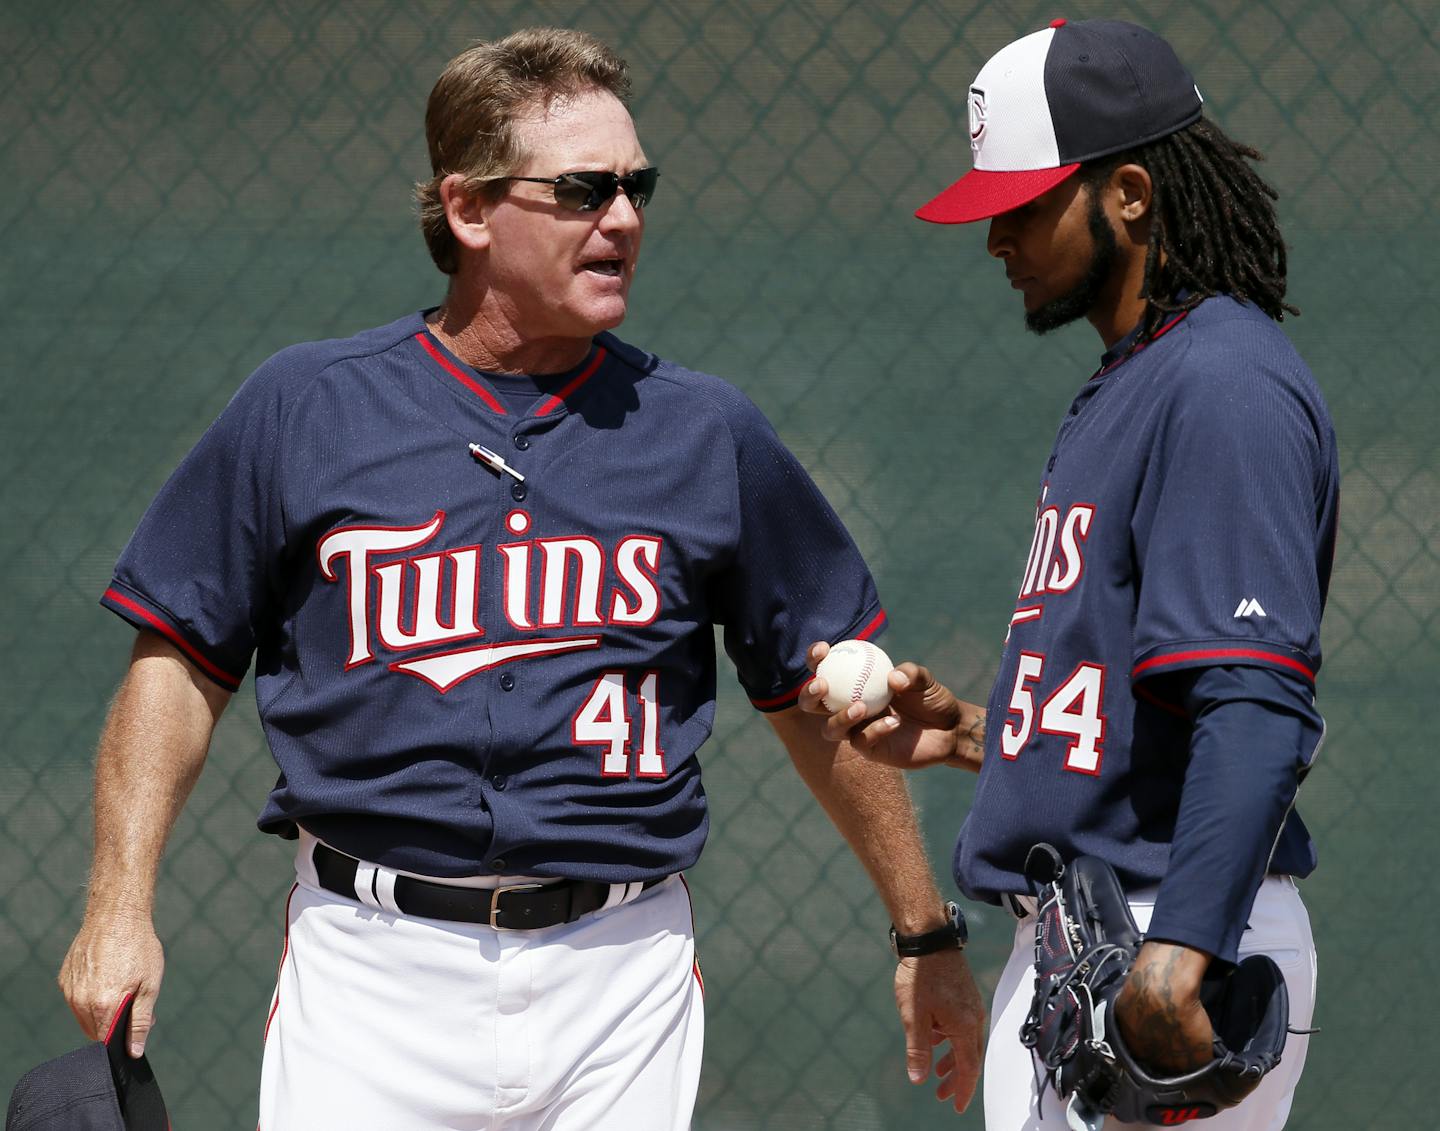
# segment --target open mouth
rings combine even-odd
[[[589,262],[583,265],[582,270],[606,276],[621,276],[623,269],[623,260],[617,259],[602,259]]]

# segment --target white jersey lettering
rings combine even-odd
[[[661,540],[651,537],[631,536],[622,540],[616,550],[615,557],[616,570],[620,580],[637,600],[633,607],[618,587],[615,591],[611,611],[611,621],[616,624],[641,625],[652,623],[657,617],[660,607],[660,594],[658,584],[658,570]]]
[[[445,511],[437,511],[428,523],[418,526],[357,526],[337,529],[324,536],[317,545],[317,557],[320,570],[327,581],[338,581],[333,565],[337,559],[345,559],[347,566],[347,595],[350,630],[350,648],[346,669],[373,659],[369,641],[368,608],[369,555],[415,548],[428,542],[444,525]]]
[[[604,623],[600,610],[600,592],[605,566],[603,551],[599,543],[590,538],[572,537],[539,540],[542,556],[542,601],[540,627],[559,627],[567,623],[565,618],[567,598],[573,592],[572,624],[590,626]],[[570,566],[573,561],[575,568],[573,582]]]
[[[380,641],[389,649],[402,650],[484,634],[484,629],[476,621],[479,584],[479,546],[410,559],[416,578],[414,598],[407,606],[413,610],[413,629],[407,633],[402,625],[406,564],[403,560],[373,567],[379,589],[378,628]],[[452,562],[452,575],[450,607],[452,611],[449,625],[441,618],[441,575],[445,561]]]
[[[321,575],[329,582],[339,582],[338,562],[346,563],[346,605],[349,621],[346,669],[374,660],[376,651],[371,632],[381,648],[401,652],[483,636],[487,632],[481,621],[484,546],[470,545],[376,562],[376,557],[416,549],[438,537],[445,523],[445,512],[439,510],[429,522],[413,526],[356,525],[333,530],[320,539],[316,550]],[[611,555],[596,538],[581,536],[523,539],[496,546],[501,609],[513,629],[592,628],[610,623],[628,625],[651,624],[662,612],[659,572],[661,538],[632,534],[621,539]],[[483,645],[390,664],[390,668],[424,679],[442,692],[466,677],[494,666],[501,652]],[[507,519],[507,529],[518,535],[529,531],[528,515],[516,510]],[[575,637],[582,647],[599,647],[600,637]],[[549,647],[523,649],[522,656],[547,654]]]

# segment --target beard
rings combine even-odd
[[[1092,255],[1084,277],[1071,291],[1025,314],[1025,323],[1028,330],[1037,334],[1045,334],[1086,316],[1095,305],[1112,274],[1119,254],[1118,242],[1115,233],[1103,211],[1098,195],[1092,192],[1089,199],[1087,222],[1093,245]]]

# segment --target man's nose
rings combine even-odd
[[[987,251],[991,256],[1004,260],[1012,254],[1014,249],[1013,237],[1011,228],[1004,214],[991,219],[987,236]]]
[[[615,195],[603,206],[600,221],[601,228],[610,230],[637,229],[643,224],[640,210],[636,208],[623,187],[618,186]]]

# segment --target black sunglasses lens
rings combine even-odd
[[[587,171],[566,174],[555,184],[554,193],[557,203],[571,211],[594,211],[614,195],[619,179],[615,173],[607,171]]]
[[[658,181],[658,168],[651,167],[636,171],[620,179],[621,184],[637,211],[648,204],[653,196]]]
[[[623,188],[633,207],[638,210],[644,207],[654,193],[659,171],[652,167],[621,176],[611,171],[586,171],[564,174],[554,186],[555,201],[564,208],[574,211],[595,211],[614,196],[618,188]]]

